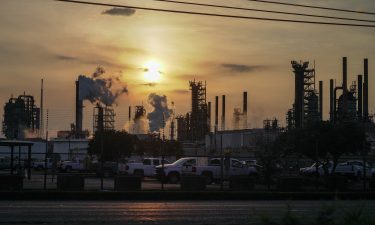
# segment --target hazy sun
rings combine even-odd
[[[161,64],[154,60],[150,60],[145,63],[143,67],[144,77],[144,79],[146,82],[153,83],[159,82],[161,79],[162,72],[161,71]]]

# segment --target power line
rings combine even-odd
[[[292,6],[308,8],[322,9],[327,10],[337,11],[342,12],[346,12],[364,14],[375,15],[375,12],[358,11],[354,10],[342,9],[337,8],[325,7],[309,5],[298,4],[290,3],[280,2],[265,0],[246,0],[248,1],[265,3],[283,5]]]
[[[331,16],[318,15],[314,14],[297,13],[281,11],[269,10],[258,9],[252,8],[238,7],[223,5],[210,4],[198,3],[189,2],[172,0],[149,0],[152,1],[163,2],[179,4],[188,5],[201,6],[219,8],[229,9],[242,10],[249,11],[262,12],[279,14],[292,15],[302,16],[320,18],[324,18],[342,20],[354,21],[363,22],[375,22],[375,20],[358,19],[354,18],[339,17]]]
[[[208,13],[191,11],[175,10],[156,8],[142,7],[125,5],[113,4],[93,2],[89,2],[74,0],[54,0],[57,1],[70,3],[83,4],[101,6],[105,6],[123,8],[128,8],[140,10],[152,11],[172,13],[196,15],[205,16],[222,17],[226,18],[245,19],[253,20],[272,21],[280,22],[299,23],[311,24],[326,25],[344,26],[359,27],[375,27],[375,25],[359,24],[345,23],[323,22],[303,20],[280,19],[261,17],[240,16],[236,15],[220,14]]]

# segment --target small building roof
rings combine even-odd
[[[34,143],[30,141],[14,140],[0,140],[0,146],[6,146],[10,147],[15,146],[33,146],[34,144]]]

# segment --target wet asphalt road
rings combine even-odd
[[[347,212],[362,208],[364,216],[371,217],[375,217],[375,201],[265,201],[169,201],[165,202],[157,201],[135,201],[137,202],[123,201],[0,201],[0,224],[21,224],[34,225],[38,224],[49,225],[62,225],[75,224],[94,225],[103,224],[107,225],[128,224],[166,224],[183,225],[187,224],[192,225],[214,225],[227,224],[240,225],[244,224],[251,225],[258,224],[262,216],[268,216],[272,218],[280,218],[286,211],[289,204],[292,213],[305,221],[314,218],[323,207],[334,207],[336,210],[336,216],[341,217]]]

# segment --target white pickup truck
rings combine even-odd
[[[138,176],[144,177],[154,177],[155,175],[155,170],[156,166],[162,165],[162,159],[160,158],[144,158],[141,163],[135,163],[137,162],[123,164],[119,164],[118,172],[121,173]],[[166,160],[164,160],[164,164],[169,164],[171,163]]]
[[[203,175],[207,177],[207,183],[209,184],[216,180],[221,180],[221,159],[219,158],[206,159],[202,158],[182,158],[171,164],[164,165],[164,173],[161,166],[156,167],[157,178],[161,179],[163,175],[170,183],[177,183],[180,179],[181,175],[193,174],[194,175]],[[241,175],[252,176],[256,176],[257,172],[255,168],[251,166],[246,166],[240,160],[230,158],[229,161],[224,159],[223,174],[223,179],[227,179],[231,176]]]
[[[221,169],[221,158],[213,158],[208,161],[206,165],[198,165],[192,168],[192,174],[197,175],[204,175],[207,179],[207,183],[211,183],[216,180],[220,180],[221,178],[226,179],[232,176],[254,176],[254,177],[258,175],[256,168],[253,166],[249,166],[245,165],[240,161],[236,159],[231,158],[227,159],[224,159],[224,165]]]
[[[77,171],[84,171],[86,169],[84,164],[83,160],[79,159],[72,159],[74,160],[63,161],[58,165],[58,169],[62,172],[71,172],[72,170]]]

